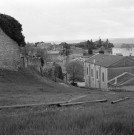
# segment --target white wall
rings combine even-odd
[[[108,77],[107,68],[99,66],[100,65],[95,65],[90,63],[90,64],[85,62],[84,65],[84,70],[85,76],[84,74],[85,78],[85,86],[87,87],[98,88],[107,89],[107,85],[108,79],[107,81]],[[96,76],[96,72],[98,69],[98,77],[99,77],[97,80]],[[104,73],[104,81],[102,81],[102,73]],[[91,76],[91,70],[93,70],[93,76]],[[88,69],[88,75],[87,72],[87,67]]]
[[[113,55],[122,54],[124,56],[131,56],[129,55],[134,56],[134,48],[112,48],[112,53]]]
[[[107,72],[107,68],[103,67],[101,67],[101,88],[105,88],[103,89],[107,88],[107,84],[108,80],[107,81],[108,76]],[[102,73],[104,73],[104,81],[103,83],[102,77]]]
[[[91,84],[91,87],[95,88],[95,65],[94,64],[90,64],[90,73],[91,73],[91,70],[93,70],[93,76],[91,76],[91,74],[90,75],[91,81],[90,86]]]
[[[89,63],[84,62],[84,73],[85,85],[86,87],[90,87],[89,76],[90,78],[90,70]],[[88,70],[88,75],[87,72],[87,68]]]

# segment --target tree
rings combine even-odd
[[[114,45],[112,43],[111,44],[107,38],[106,40],[103,44],[103,45],[106,49],[114,47]]]
[[[62,79],[63,81],[63,75],[62,71],[61,66],[54,62],[53,65],[49,66],[46,66],[43,70],[43,75],[55,81],[56,83],[56,78]]]
[[[63,46],[63,54],[66,56],[68,56],[70,52],[70,45],[65,42],[63,42],[59,45]]]
[[[89,47],[88,52],[88,54],[93,54],[92,48],[91,50]]]
[[[102,50],[99,51],[100,54],[104,54],[104,51]]]
[[[109,40],[107,39],[105,43],[105,48],[108,49],[109,47]]]
[[[67,70],[66,68],[68,75],[69,73],[69,81],[72,81],[72,85],[73,83],[74,85],[75,81],[83,81],[84,73],[84,71],[82,63],[79,61],[71,61],[67,66]]]
[[[88,54],[93,54],[92,48],[93,49],[94,49],[94,45],[92,41],[92,38],[90,42],[88,39],[87,44]]]
[[[18,45],[23,47],[24,45],[25,47],[25,39],[22,33],[22,26],[17,20],[12,17],[8,15],[2,14],[0,14],[0,26],[3,31],[11,38],[18,43]]]
[[[88,39],[87,44],[87,49],[94,49],[94,43],[92,42],[92,38],[90,42]]]
[[[56,82],[56,78],[62,79],[63,81],[63,75],[62,71],[61,66],[54,62],[53,65],[52,69],[55,82]]]
[[[48,66],[50,67],[46,66],[43,70],[43,76],[45,76],[49,78],[52,78],[53,73],[52,68],[53,67]]]
[[[45,64],[47,63],[48,57],[47,49],[43,48],[45,49],[42,49],[38,47],[36,47],[36,52],[37,50],[36,55],[38,57],[40,57],[41,63],[42,68],[44,65]]]
[[[87,49],[91,48],[91,44],[89,40],[87,42]]]
[[[55,64],[55,67],[56,77],[63,80],[63,75],[61,66],[57,64]]]
[[[31,43],[27,42],[25,46],[25,53],[26,55],[30,55],[33,54],[34,48],[34,43]]]

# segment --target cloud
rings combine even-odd
[[[134,12],[134,0],[11,0],[1,0],[0,7],[1,12],[8,14],[16,18],[22,24],[23,28],[23,32],[25,36],[27,41],[44,40],[57,40],[74,39],[78,38],[82,39],[86,38],[98,38],[99,36],[106,37],[116,37],[133,36],[134,20],[133,16]]]

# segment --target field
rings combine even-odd
[[[28,107],[18,108],[0,109],[0,135],[69,135],[130,135],[134,135],[134,92],[116,92],[110,91],[110,92],[95,90],[84,89],[61,85],[50,81],[45,78],[45,79],[33,76],[29,72],[23,71],[19,72],[2,71],[0,77],[0,106],[13,105],[32,104],[56,102],[61,102],[70,100],[71,102],[82,101],[89,101],[101,99],[106,99],[109,101],[105,103],[93,103],[82,105],[67,107],[55,107],[57,106],[48,107],[43,105]],[[130,99],[116,104],[111,104],[111,101],[121,98],[122,97],[130,97]]]

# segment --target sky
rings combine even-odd
[[[25,37],[26,42],[36,42],[45,41],[43,42],[51,41],[55,41],[78,40],[96,39],[100,38],[123,38],[134,37],[134,0],[0,0],[0,13],[3,13],[12,16],[22,24],[23,31],[22,31]]]

